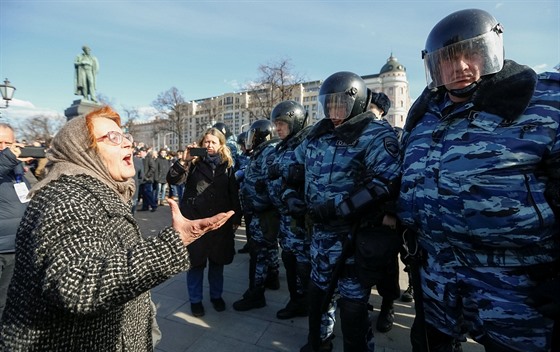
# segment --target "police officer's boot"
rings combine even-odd
[[[266,306],[266,300],[264,294],[264,287],[254,287],[253,289],[249,289],[243,294],[243,298],[233,303],[234,310],[239,311],[247,311],[252,309],[261,308]]]
[[[321,335],[322,308],[323,300],[325,299],[326,293],[314,284],[310,282],[308,293],[309,314],[308,323],[309,332],[308,335],[308,342],[300,350],[300,352],[324,352],[332,351],[332,343],[330,338],[322,342]]]
[[[376,328],[379,332],[385,333],[391,330],[393,326],[394,320],[394,312],[393,301],[387,298],[383,298],[381,307],[380,312],[377,319]]]
[[[367,350],[369,324],[367,308],[367,304],[342,298],[338,301],[340,309],[341,328],[343,336],[343,344],[345,352],[366,352]]]
[[[286,307],[278,311],[276,315],[278,319],[289,319],[295,317],[300,317],[307,316],[308,312],[307,303],[304,295],[298,291],[298,286],[297,263],[296,257],[292,252],[282,251],[282,261],[283,261],[286,273],[286,277],[288,288],[290,295],[290,300],[286,306]]]

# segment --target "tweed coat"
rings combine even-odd
[[[7,305],[0,328],[0,351],[152,351],[151,328],[153,315],[149,290],[177,273],[187,270],[190,265],[188,251],[175,230],[167,227],[154,237],[143,239],[130,210],[130,204],[125,204],[117,194],[100,181],[87,175],[61,176],[37,192],[31,200],[16,237],[16,264],[14,276],[9,289]]]

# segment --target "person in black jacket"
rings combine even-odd
[[[142,206],[141,211],[147,211],[151,207],[152,212],[156,211],[158,206],[156,198],[154,195],[154,189],[153,189],[156,170],[156,166],[155,159],[153,151],[148,151],[143,160],[144,172],[144,176],[142,182],[142,188],[143,202]]]
[[[135,170],[135,174],[133,178],[135,182],[135,192],[132,201],[132,211],[133,215],[136,211],[136,208],[138,204],[139,197],[141,189],[141,183],[144,176],[144,165],[142,157],[140,156],[141,152],[139,150],[135,150],[133,154],[133,162]]]
[[[19,223],[26,209],[28,202],[26,198],[27,190],[31,187],[28,181],[24,176],[24,169],[21,161],[26,159],[19,159],[22,145],[16,143],[14,131],[10,125],[4,123],[0,123],[0,319],[3,312],[6,300],[7,290],[13,274],[15,259],[15,237]]]
[[[155,159],[156,169],[154,184],[157,204],[161,206],[168,204],[165,200],[167,192],[167,185],[166,176],[170,168],[171,163],[167,156],[167,150],[162,148],[159,151],[157,158]]]
[[[235,179],[233,168],[233,162],[230,150],[226,146],[226,140],[224,134],[216,128],[210,128],[203,135],[197,144],[192,144],[187,147],[184,158],[177,163],[172,164],[167,176],[167,182],[171,184],[185,183],[185,189],[180,206],[181,211],[186,218],[195,219],[206,217],[210,214],[214,215],[228,209],[233,209],[236,213],[223,227],[206,235],[205,237],[188,247],[191,258],[191,269],[187,274],[187,283],[192,312],[194,316],[203,316],[205,312],[202,304],[204,269],[208,261],[208,278],[212,305],[216,311],[225,311],[225,303],[222,298],[223,286],[223,273],[224,265],[232,263],[235,252],[234,234],[241,221],[241,214],[238,191],[238,184]],[[203,157],[194,157],[190,155],[190,148],[201,146],[207,149],[207,155]]]

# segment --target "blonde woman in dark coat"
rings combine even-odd
[[[16,235],[16,258],[15,271],[8,293],[7,303],[0,329],[0,351],[152,351],[152,322],[154,317],[149,290],[176,274],[189,269],[190,264],[188,246],[205,233],[223,225],[234,212],[221,213],[211,218],[192,221],[185,219],[174,201],[169,201],[172,212],[172,227],[165,228],[155,237],[144,239],[131,212],[131,198],[134,192],[132,149],[132,136],[122,133],[119,115],[107,106],[69,121],[54,138],[48,157],[52,165],[46,177],[31,189],[32,197]]]
[[[202,304],[204,269],[208,264],[208,275],[210,299],[215,310],[220,311],[226,310],[225,303],[222,297],[224,279],[223,274],[224,266],[231,263],[235,254],[234,241],[234,234],[241,221],[241,215],[237,183],[233,171],[233,162],[230,150],[226,145],[226,139],[222,132],[215,128],[210,128],[203,135],[197,143],[188,146],[183,160],[173,165],[168,174],[167,181],[171,183],[180,184],[185,183],[185,188],[180,207],[184,216],[191,219],[197,219],[207,217],[222,212],[227,209],[232,209],[237,213],[224,226],[207,234],[203,239],[191,244],[188,248],[191,255],[191,269],[187,274],[187,284],[193,316],[203,316],[205,312]],[[194,157],[190,155],[190,149],[199,145],[206,149],[206,155]]]

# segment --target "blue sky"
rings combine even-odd
[[[425,76],[420,53],[430,30],[439,20],[454,11],[467,8],[479,8],[491,12],[504,26],[506,57],[527,65],[539,72],[553,69],[560,61],[560,1],[527,1],[365,1],[349,0],[327,1],[312,0],[194,1],[59,0],[0,0],[0,79],[8,78],[17,89],[9,109],[0,110],[4,119],[17,124],[21,119],[39,114],[63,114],[77,97],[73,95],[73,63],[83,45],[88,45],[99,61],[98,92],[109,98],[116,108],[148,108],[161,92],[176,86],[188,101],[240,90],[248,82],[259,77],[258,66],[285,58],[292,60],[293,70],[308,80],[321,80],[338,71],[351,71],[361,75],[378,73],[392,52],[407,69],[412,99],[416,98],[425,85]]]

